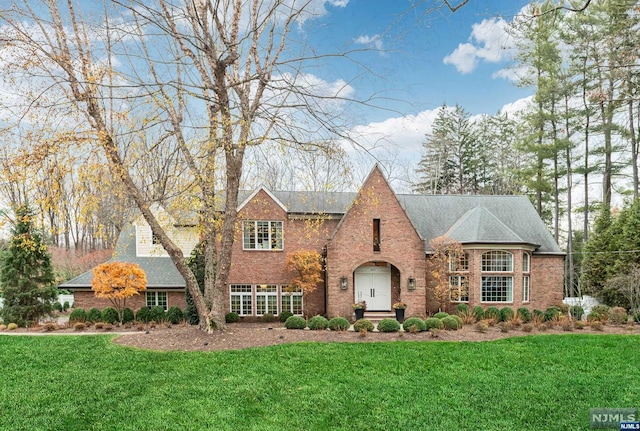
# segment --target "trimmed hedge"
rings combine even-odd
[[[86,322],[87,318],[87,314],[85,310],[82,308],[74,308],[69,317],[69,322],[71,323],[82,322]]]
[[[553,306],[549,306],[546,310],[544,314],[544,320],[547,321],[553,321],[560,317],[562,314],[562,312],[559,307]]]
[[[443,322],[444,329],[449,330],[455,330],[459,329],[459,323],[457,319],[456,319],[452,316],[448,316],[440,320]]]
[[[456,308],[457,308],[457,310],[458,314],[463,315],[468,315],[470,312],[469,306],[467,304],[463,303],[459,303]]]
[[[117,322],[119,322],[119,318],[118,313],[116,309],[112,307],[107,307],[102,310],[101,319],[102,322],[107,323],[112,325]]]
[[[435,317],[432,317],[425,320],[425,330],[436,329],[443,329],[444,327],[442,320]]]
[[[500,321],[505,322],[509,321],[513,319],[515,314],[512,308],[510,307],[505,307],[500,310]]]
[[[401,326],[399,322],[395,319],[394,319],[387,318],[383,319],[378,323],[377,328],[379,332],[397,332],[400,330]]]
[[[358,319],[354,324],[354,330],[355,332],[359,332],[363,330],[370,331],[368,332],[373,331],[375,327],[374,326],[372,322],[367,319]]]
[[[177,306],[171,306],[167,312],[166,316],[166,320],[171,323],[173,324],[177,324],[184,320],[184,316],[182,310]]]
[[[442,319],[449,316],[449,313],[443,312],[437,312],[439,313],[435,313],[433,317],[440,319]]]
[[[234,312],[230,312],[225,315],[225,322],[228,323],[234,323],[239,321],[239,317],[238,313]]]
[[[102,315],[100,310],[98,308],[94,307],[87,312],[86,317],[86,322],[92,323],[101,322]]]
[[[523,307],[521,307],[517,309],[517,316],[521,319],[523,323],[527,323],[531,321],[531,313],[528,308]]]
[[[500,316],[500,311],[497,307],[493,306],[490,306],[485,310],[484,315],[484,319],[494,319],[499,320]]]
[[[284,312],[280,313],[279,318],[280,322],[286,322],[286,321],[289,317],[293,316],[293,313],[289,311],[282,311]]]
[[[137,312],[135,316],[135,320],[136,320],[143,323],[148,323],[150,320],[150,313],[151,309],[147,306],[145,306],[140,308]]]
[[[576,305],[569,307],[569,312],[572,317],[576,320],[581,320],[584,314],[584,310],[583,307]]]
[[[421,332],[426,330],[426,326],[424,321],[421,319],[417,317],[412,317],[410,318],[405,320],[403,324],[403,328],[405,332],[410,332],[412,331],[412,327],[415,327],[414,331]]]
[[[150,309],[149,317],[150,321],[154,321],[158,323],[160,323],[166,320],[166,313],[163,307],[161,306],[155,306]]]
[[[350,323],[346,318],[342,317],[335,317],[331,319],[330,319],[328,323],[328,326],[330,330],[335,331],[345,331],[349,329],[351,324]]]
[[[326,318],[320,315],[315,315],[317,316],[314,316],[309,319],[308,326],[310,330],[326,330],[328,327],[329,322]]]
[[[474,306],[472,313],[475,318],[476,322],[484,319],[484,310],[482,306],[476,305],[478,306]]]
[[[300,316],[290,316],[285,322],[285,327],[288,329],[305,329],[307,325],[307,323],[305,319]]]
[[[122,310],[122,324],[131,322],[135,320],[134,311],[130,308],[127,307]]]

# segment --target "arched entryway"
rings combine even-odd
[[[368,311],[387,311],[391,310],[392,300],[392,270],[391,265],[387,263],[376,262],[363,265],[357,268],[354,273],[354,280],[355,302],[366,301]]]

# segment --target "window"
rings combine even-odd
[[[257,285],[256,288],[256,314],[259,315],[269,314],[278,315],[278,289],[276,285]]]
[[[380,250],[380,219],[373,219],[373,251],[375,251],[379,252]]]
[[[504,251],[490,251],[482,254],[482,272],[513,272],[513,256],[511,253]]]
[[[523,276],[523,285],[522,302],[529,302],[530,288],[530,279],[528,275],[524,275],[526,276]]]
[[[465,271],[463,272],[469,271],[469,260],[468,253],[464,252],[460,257],[454,254],[449,256],[449,272],[458,272]]]
[[[288,311],[295,315],[303,315],[303,297],[301,288],[290,292],[286,290],[286,286],[283,286],[282,290],[281,299],[281,312]]]
[[[482,276],[482,283],[481,302],[513,302],[513,277],[495,276]]]
[[[252,315],[252,285],[230,285],[230,298],[231,312],[235,312],[239,315]]]
[[[453,302],[469,302],[469,287],[468,276],[464,275],[451,275],[449,279],[450,287],[450,300]]]
[[[531,272],[530,271],[530,256],[528,253],[524,253],[523,256],[523,263],[522,267],[523,267],[522,271],[525,273]]]
[[[283,226],[281,221],[243,221],[243,249],[248,250],[283,250]]]
[[[168,309],[167,296],[167,292],[154,292],[146,291],[146,306],[151,307],[159,306],[163,307],[165,311]]]

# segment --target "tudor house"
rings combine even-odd
[[[459,301],[474,306],[522,307],[543,309],[562,302],[564,255],[526,196],[448,195],[395,194],[377,165],[357,193],[327,192],[277,192],[262,188],[241,194],[238,225],[228,286],[227,309],[243,316],[258,316],[289,311],[295,314],[353,317],[352,303],[366,300],[368,311],[391,311],[394,302],[407,302],[406,316],[423,316],[438,311],[440,304],[435,295],[435,281],[431,276],[431,240],[442,235],[460,242],[465,256],[449,275],[451,297],[445,308],[453,308]],[[133,309],[145,305],[184,306],[184,281],[164,251],[154,241],[149,226],[140,218],[121,234],[113,259],[137,263],[146,271],[149,282],[146,294],[131,299],[129,305]],[[286,269],[287,254],[297,250],[315,250],[325,258],[324,282],[308,294],[289,290],[288,285],[294,274]],[[60,286],[74,291],[75,306],[87,308],[92,306],[105,307],[106,303],[93,297],[90,271]],[[188,256],[197,241],[195,226],[175,223],[173,234]]]

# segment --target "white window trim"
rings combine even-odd
[[[504,273],[498,273],[494,274],[488,273],[484,273],[481,277],[480,298],[482,303],[492,304],[493,303],[508,304],[512,304],[513,302],[514,279],[513,275],[504,275]],[[511,280],[510,286],[510,290],[507,291],[507,300],[503,301],[493,300],[484,300],[484,296],[483,291],[485,284],[484,282],[486,277],[491,277],[509,279]]]
[[[238,296],[240,299],[240,308],[238,314],[240,316],[250,316],[254,315],[255,306],[254,295],[254,286],[252,285],[239,283],[229,284],[229,311],[233,312],[232,296]],[[251,299],[251,308],[248,313],[243,313],[243,298],[248,295]],[[233,292],[232,289],[235,286],[249,286],[251,287],[250,291],[237,292]]]
[[[291,312],[295,315],[303,316],[304,312],[304,296],[302,290],[296,291],[291,291],[291,292],[284,290],[289,286],[283,285],[280,289],[280,313],[287,311]],[[300,313],[293,313],[292,308],[293,308],[292,301],[292,297],[300,297],[301,304],[300,309]],[[282,307],[282,299],[286,297],[289,299],[287,308]]]
[[[284,222],[280,220],[242,220],[242,246],[244,251],[280,251],[284,250]],[[269,223],[269,245],[272,241],[271,235],[271,231],[272,223],[280,223],[281,243],[281,248],[257,248],[257,224],[259,222],[264,222]],[[256,248],[247,248],[245,245],[245,223],[254,223],[254,239],[256,246]]]
[[[470,294],[469,289],[469,278],[468,273],[451,273],[450,276],[450,283],[449,298],[450,302],[455,303],[468,303]],[[467,300],[458,300],[452,299],[451,295],[452,291],[457,289],[459,293],[459,297],[461,296],[460,294],[462,285],[461,281],[464,276],[467,280]],[[451,284],[451,277],[456,277],[457,281],[456,285]]]
[[[492,250],[482,253],[481,258],[481,271],[484,273],[513,273],[514,267],[513,257],[513,253],[505,250]],[[492,269],[484,270],[484,255],[499,254],[497,253],[510,256],[510,262],[509,269],[505,270],[496,269]]]
[[[262,316],[265,314],[259,314],[258,309],[258,298],[260,297],[271,298],[275,298],[276,306],[276,312],[271,314],[279,315],[280,303],[279,293],[280,289],[277,285],[273,284],[267,284],[263,286],[274,287],[276,291],[260,291],[258,287],[263,285],[256,285],[252,287],[252,290],[255,290],[256,294],[255,309],[255,316]],[[269,300],[265,299],[267,305],[269,304]]]
[[[530,276],[528,275],[523,275],[523,283],[522,302],[525,303],[529,303],[530,301]]]
[[[523,265],[522,269],[523,273],[530,273],[531,265],[531,256],[530,254],[525,252],[524,254],[523,252]],[[526,270],[525,267],[525,260],[527,265],[526,266]]]
[[[167,311],[169,307],[169,293],[166,291],[146,291],[145,294],[145,305],[150,307],[154,307],[159,305],[158,296],[158,294],[163,293],[166,295],[166,302],[164,308],[165,311]],[[153,304],[155,305],[149,306],[148,303],[149,303],[148,299],[150,295],[153,295]]]

